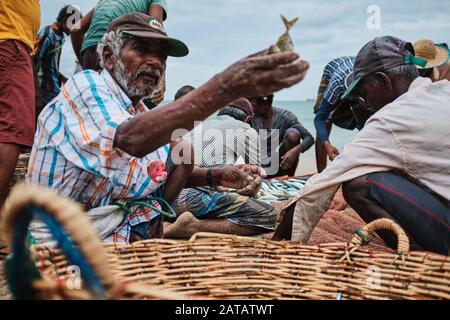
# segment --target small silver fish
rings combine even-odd
[[[299,18],[297,17],[291,20],[289,20],[281,14],[281,18],[283,22],[286,27],[286,32],[282,35],[279,38],[276,44],[270,47],[268,53],[271,54],[276,53],[293,51],[294,47],[292,38],[289,34],[290,29],[297,23]]]

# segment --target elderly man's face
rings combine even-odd
[[[167,56],[167,43],[157,40],[145,40],[138,38],[131,38],[126,40],[120,54],[120,56],[113,68],[113,73],[116,79],[122,87],[129,97],[136,97],[143,98],[150,97],[153,92],[156,88],[161,78],[165,71]]]

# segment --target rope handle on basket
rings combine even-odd
[[[409,239],[404,230],[396,223],[392,220],[384,218],[382,219],[375,220],[363,227],[359,229],[355,230],[355,235],[349,243],[359,246],[365,245],[369,243],[369,237],[374,234],[375,231],[382,230],[387,230],[393,232],[397,236],[398,242],[397,249],[397,253],[404,255],[409,254],[410,246]]]
[[[5,203],[2,215],[2,226],[6,239],[12,250],[12,254],[8,257],[7,266],[8,281],[16,298],[33,299],[33,281],[40,279],[40,274],[31,258],[27,242],[28,227],[35,216],[47,225],[59,246],[71,264],[79,267],[87,289],[97,298],[107,298],[114,288],[116,284],[110,268],[107,263],[107,255],[98,237],[90,226],[90,222],[80,205],[68,199],[61,197],[54,191],[33,184],[21,183],[14,187]]]

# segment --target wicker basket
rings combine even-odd
[[[78,207],[68,200],[58,198],[54,193],[34,187],[18,186],[7,203],[6,214],[6,226],[17,231],[17,216],[25,217],[24,212],[48,212],[60,222],[78,245],[81,253],[105,286],[108,293],[105,298],[176,298],[180,297],[226,299],[450,299],[450,262],[448,257],[426,252],[409,252],[408,238],[402,229],[390,220],[378,220],[361,229],[349,243],[337,243],[314,246],[306,246],[291,242],[279,242],[217,234],[196,234],[188,241],[152,240],[137,242],[131,245],[101,245],[87,224],[87,220]],[[66,246],[63,250],[50,249],[40,246],[33,246],[32,254],[40,276],[47,280],[35,279],[32,283],[34,297],[54,298],[93,297],[84,290],[69,290],[63,285],[69,280],[68,267],[74,264],[73,247]],[[369,250],[362,246],[374,231],[387,228],[398,236],[398,248],[396,253]],[[94,291],[88,276],[83,276],[85,288]],[[31,195],[39,191],[39,197]],[[21,237],[10,235],[9,239]]]

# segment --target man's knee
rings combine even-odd
[[[367,175],[365,176],[359,177],[349,181],[343,183],[342,188],[344,198],[348,204],[352,207],[356,204],[363,199],[367,199],[369,184],[367,180]]]
[[[293,128],[289,129],[285,135],[284,139],[287,144],[292,147],[297,145],[300,144],[300,135],[296,129],[291,129]]]

